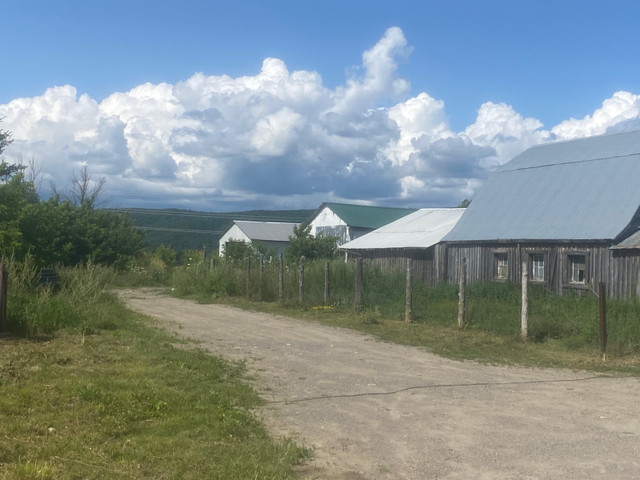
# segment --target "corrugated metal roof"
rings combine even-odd
[[[252,240],[265,241],[288,241],[289,237],[293,235],[293,227],[298,225],[294,223],[246,221],[235,220],[234,222],[242,231],[248,237]]]
[[[626,239],[611,247],[613,249],[640,249],[640,231],[637,232],[630,236]]]
[[[372,228],[378,228],[416,211],[417,209],[384,207],[325,202],[320,207],[314,215],[314,217],[321,212],[324,207],[328,207],[351,227]]]
[[[640,130],[533,147],[514,158],[491,176],[477,194],[458,223],[443,240],[447,241],[542,240],[613,240],[627,227],[640,207]]]
[[[347,250],[396,249],[417,248],[427,248],[436,244],[453,228],[464,212],[463,208],[452,208],[450,209],[421,209],[345,244],[339,248]]]

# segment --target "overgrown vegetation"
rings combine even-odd
[[[105,182],[104,177],[93,181],[85,166],[78,176],[72,171],[72,187],[66,197],[56,192],[49,200],[38,200],[33,180],[25,177],[25,166],[8,164],[2,160],[0,164],[0,256],[13,256],[18,259],[29,258],[39,267],[63,265],[72,266],[89,262],[110,265],[123,270],[144,246],[143,236],[135,227],[129,217],[123,214],[96,209],[100,193]],[[12,142],[9,132],[0,130],[0,153]]]
[[[457,324],[458,286],[443,284],[430,287],[415,282],[413,297],[413,323],[405,324],[405,273],[401,271],[384,271],[367,265],[364,270],[364,310],[359,316],[353,312],[354,288],[354,264],[335,259],[330,264],[330,299],[324,302],[324,261],[310,261],[305,264],[304,302],[299,302],[299,263],[287,262],[284,269],[283,298],[279,297],[279,263],[265,263],[261,270],[257,261],[240,263],[218,262],[213,269],[201,263],[175,269],[170,282],[176,294],[206,302],[217,301],[231,302],[253,308],[282,313],[370,332],[386,340],[426,347],[447,356],[488,361],[579,368],[616,368],[640,373],[640,302],[608,300],[608,361],[603,365],[600,353],[598,299],[592,294],[556,296],[534,286],[530,287],[529,342],[523,343],[520,338],[521,295],[519,286],[509,283],[469,284],[467,294],[467,329],[459,330]]]
[[[0,339],[0,478],[39,480],[88,478],[97,479],[197,478],[226,479],[285,479],[294,477],[293,466],[310,453],[287,439],[273,440],[250,412],[262,402],[243,378],[244,370],[241,364],[232,364],[193,349],[129,311],[113,296],[104,292],[114,270],[92,264],[59,269],[60,283],[43,287],[34,281],[37,266],[28,258],[24,261],[3,259],[9,270],[10,283],[8,308],[9,328],[28,338],[6,337]]]
[[[321,236],[315,237],[311,235],[311,224],[302,223],[298,226],[294,226],[293,231],[293,235],[289,238],[290,242],[285,250],[285,254],[289,262],[294,262],[304,256],[307,260],[326,259],[324,260],[336,258],[336,248],[337,238],[329,236]]]

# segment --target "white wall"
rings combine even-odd
[[[219,241],[219,256],[224,256],[224,246],[226,242],[230,240],[239,241],[243,241],[251,244],[251,241],[242,231],[238,226],[234,224],[229,230],[223,234]]]
[[[346,226],[347,224],[337,215],[328,207],[325,207],[313,220],[310,225],[311,225],[311,235],[316,237],[317,227],[323,227],[327,226],[331,227],[336,226]]]

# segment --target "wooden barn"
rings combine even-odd
[[[311,225],[311,236],[333,236],[338,238],[338,246],[343,244],[390,223],[415,211],[415,209],[382,207],[325,202],[315,211],[308,223]]]
[[[457,224],[443,240],[447,245],[447,263],[445,280],[457,283],[461,258],[467,258],[468,282],[495,281],[521,282],[523,262],[526,262],[530,282],[544,285],[551,291],[561,294],[569,290],[595,290],[599,281],[605,282],[608,295],[620,298],[631,298],[640,294],[640,130],[535,146],[517,156],[489,177]]]
[[[271,222],[249,221],[234,220],[232,224],[221,237],[219,241],[219,255],[224,257],[224,251],[225,245],[229,240],[238,241],[243,241],[247,243],[253,243],[258,242],[264,246],[269,251],[273,251],[277,254],[283,253],[286,246],[289,246],[289,237],[293,236],[293,229],[296,223],[280,222]]]
[[[429,285],[434,285],[443,274],[444,263],[446,251],[439,242],[453,228],[464,212],[462,208],[427,208],[418,210],[347,243],[339,248],[347,253],[349,258],[362,257],[365,262],[386,269],[405,269],[408,259],[412,259],[412,274],[415,279]]]

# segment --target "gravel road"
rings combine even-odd
[[[158,319],[181,336],[198,340],[202,348],[228,359],[245,361],[256,387],[268,404],[259,412],[275,436],[286,435],[315,450],[315,459],[300,468],[302,478],[350,480],[394,479],[558,479],[567,480],[640,478],[640,379],[607,377],[585,372],[491,366],[445,359],[420,349],[385,343],[366,335],[289,318],[216,305],[204,305],[140,290],[121,293],[130,308]]]

